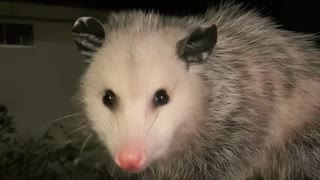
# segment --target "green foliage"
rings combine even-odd
[[[83,145],[86,138],[84,135],[77,138],[65,137],[63,145],[58,145],[55,143],[55,139],[50,130],[49,129],[40,139],[31,139],[25,140],[19,136],[14,124],[13,117],[9,116],[6,109],[0,105],[0,179],[5,180],[13,180],[17,179],[28,180],[42,180],[57,179],[61,180],[68,179],[73,179],[77,180],[84,179],[98,179],[112,179],[107,171],[106,163],[103,161],[105,153],[103,148],[99,146],[99,143],[89,140],[84,149]],[[57,128],[63,129],[63,126],[59,125],[60,126],[54,126],[51,130]],[[81,155],[80,152],[83,147]]]

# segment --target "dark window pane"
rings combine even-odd
[[[0,44],[3,44],[4,42],[4,25],[2,24],[0,24]]]
[[[6,24],[6,40],[7,44],[14,45],[32,45],[33,43],[33,30],[32,25],[22,24]]]
[[[19,28],[21,28],[20,32],[21,30],[21,34],[23,37],[23,42],[21,42],[25,45],[32,45],[33,43],[33,29],[32,25],[24,25]]]
[[[19,37],[20,39],[20,35],[18,29],[19,28],[18,25],[12,24],[6,24],[6,38],[7,44],[13,45],[20,44]]]

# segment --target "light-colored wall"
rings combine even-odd
[[[44,6],[27,4],[4,2],[0,2],[0,22],[21,22],[32,23],[34,27],[34,47],[26,48],[0,46],[0,104],[7,106],[11,115],[13,115],[18,129],[23,136],[38,135],[44,130],[51,121],[65,115],[72,114],[76,111],[72,99],[76,92],[77,84],[83,64],[74,44],[71,35],[71,29],[75,19],[81,16],[94,16],[99,18],[103,18],[104,13],[92,10],[71,8],[52,6]]]

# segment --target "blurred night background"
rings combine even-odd
[[[209,5],[223,2],[218,0],[204,1],[129,1],[73,0],[0,0],[0,164],[0,179],[84,179],[101,178],[103,162],[97,161],[104,158],[96,154],[102,151],[93,151],[97,149],[99,143],[83,146],[84,142],[92,135],[82,123],[82,117],[74,103],[74,97],[77,90],[78,80],[82,72],[83,64],[71,36],[71,31],[74,21],[81,16],[92,16],[102,19],[107,11],[116,11],[128,9],[139,9],[148,10],[153,9],[163,14],[182,16],[203,13]],[[317,0],[307,0],[303,1],[291,0],[232,0],[236,3],[241,2],[249,8],[258,8],[264,16],[270,16],[285,29],[305,33],[320,33],[320,9]],[[87,155],[81,155],[88,166],[79,164],[80,152]],[[79,175],[81,171],[87,172],[87,176]],[[90,174],[88,168],[93,168],[92,173],[95,175]]]

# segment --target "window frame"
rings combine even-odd
[[[35,46],[34,35],[34,25],[33,23],[29,23],[13,22],[1,22],[0,20],[0,23],[2,26],[0,26],[0,28],[2,27],[3,29],[3,34],[0,35],[3,36],[3,42],[0,42],[0,48],[33,48]],[[10,44],[6,43],[7,36],[6,33],[5,26],[10,24],[17,25],[24,25],[31,26],[31,44],[20,44],[22,43],[16,44]]]

